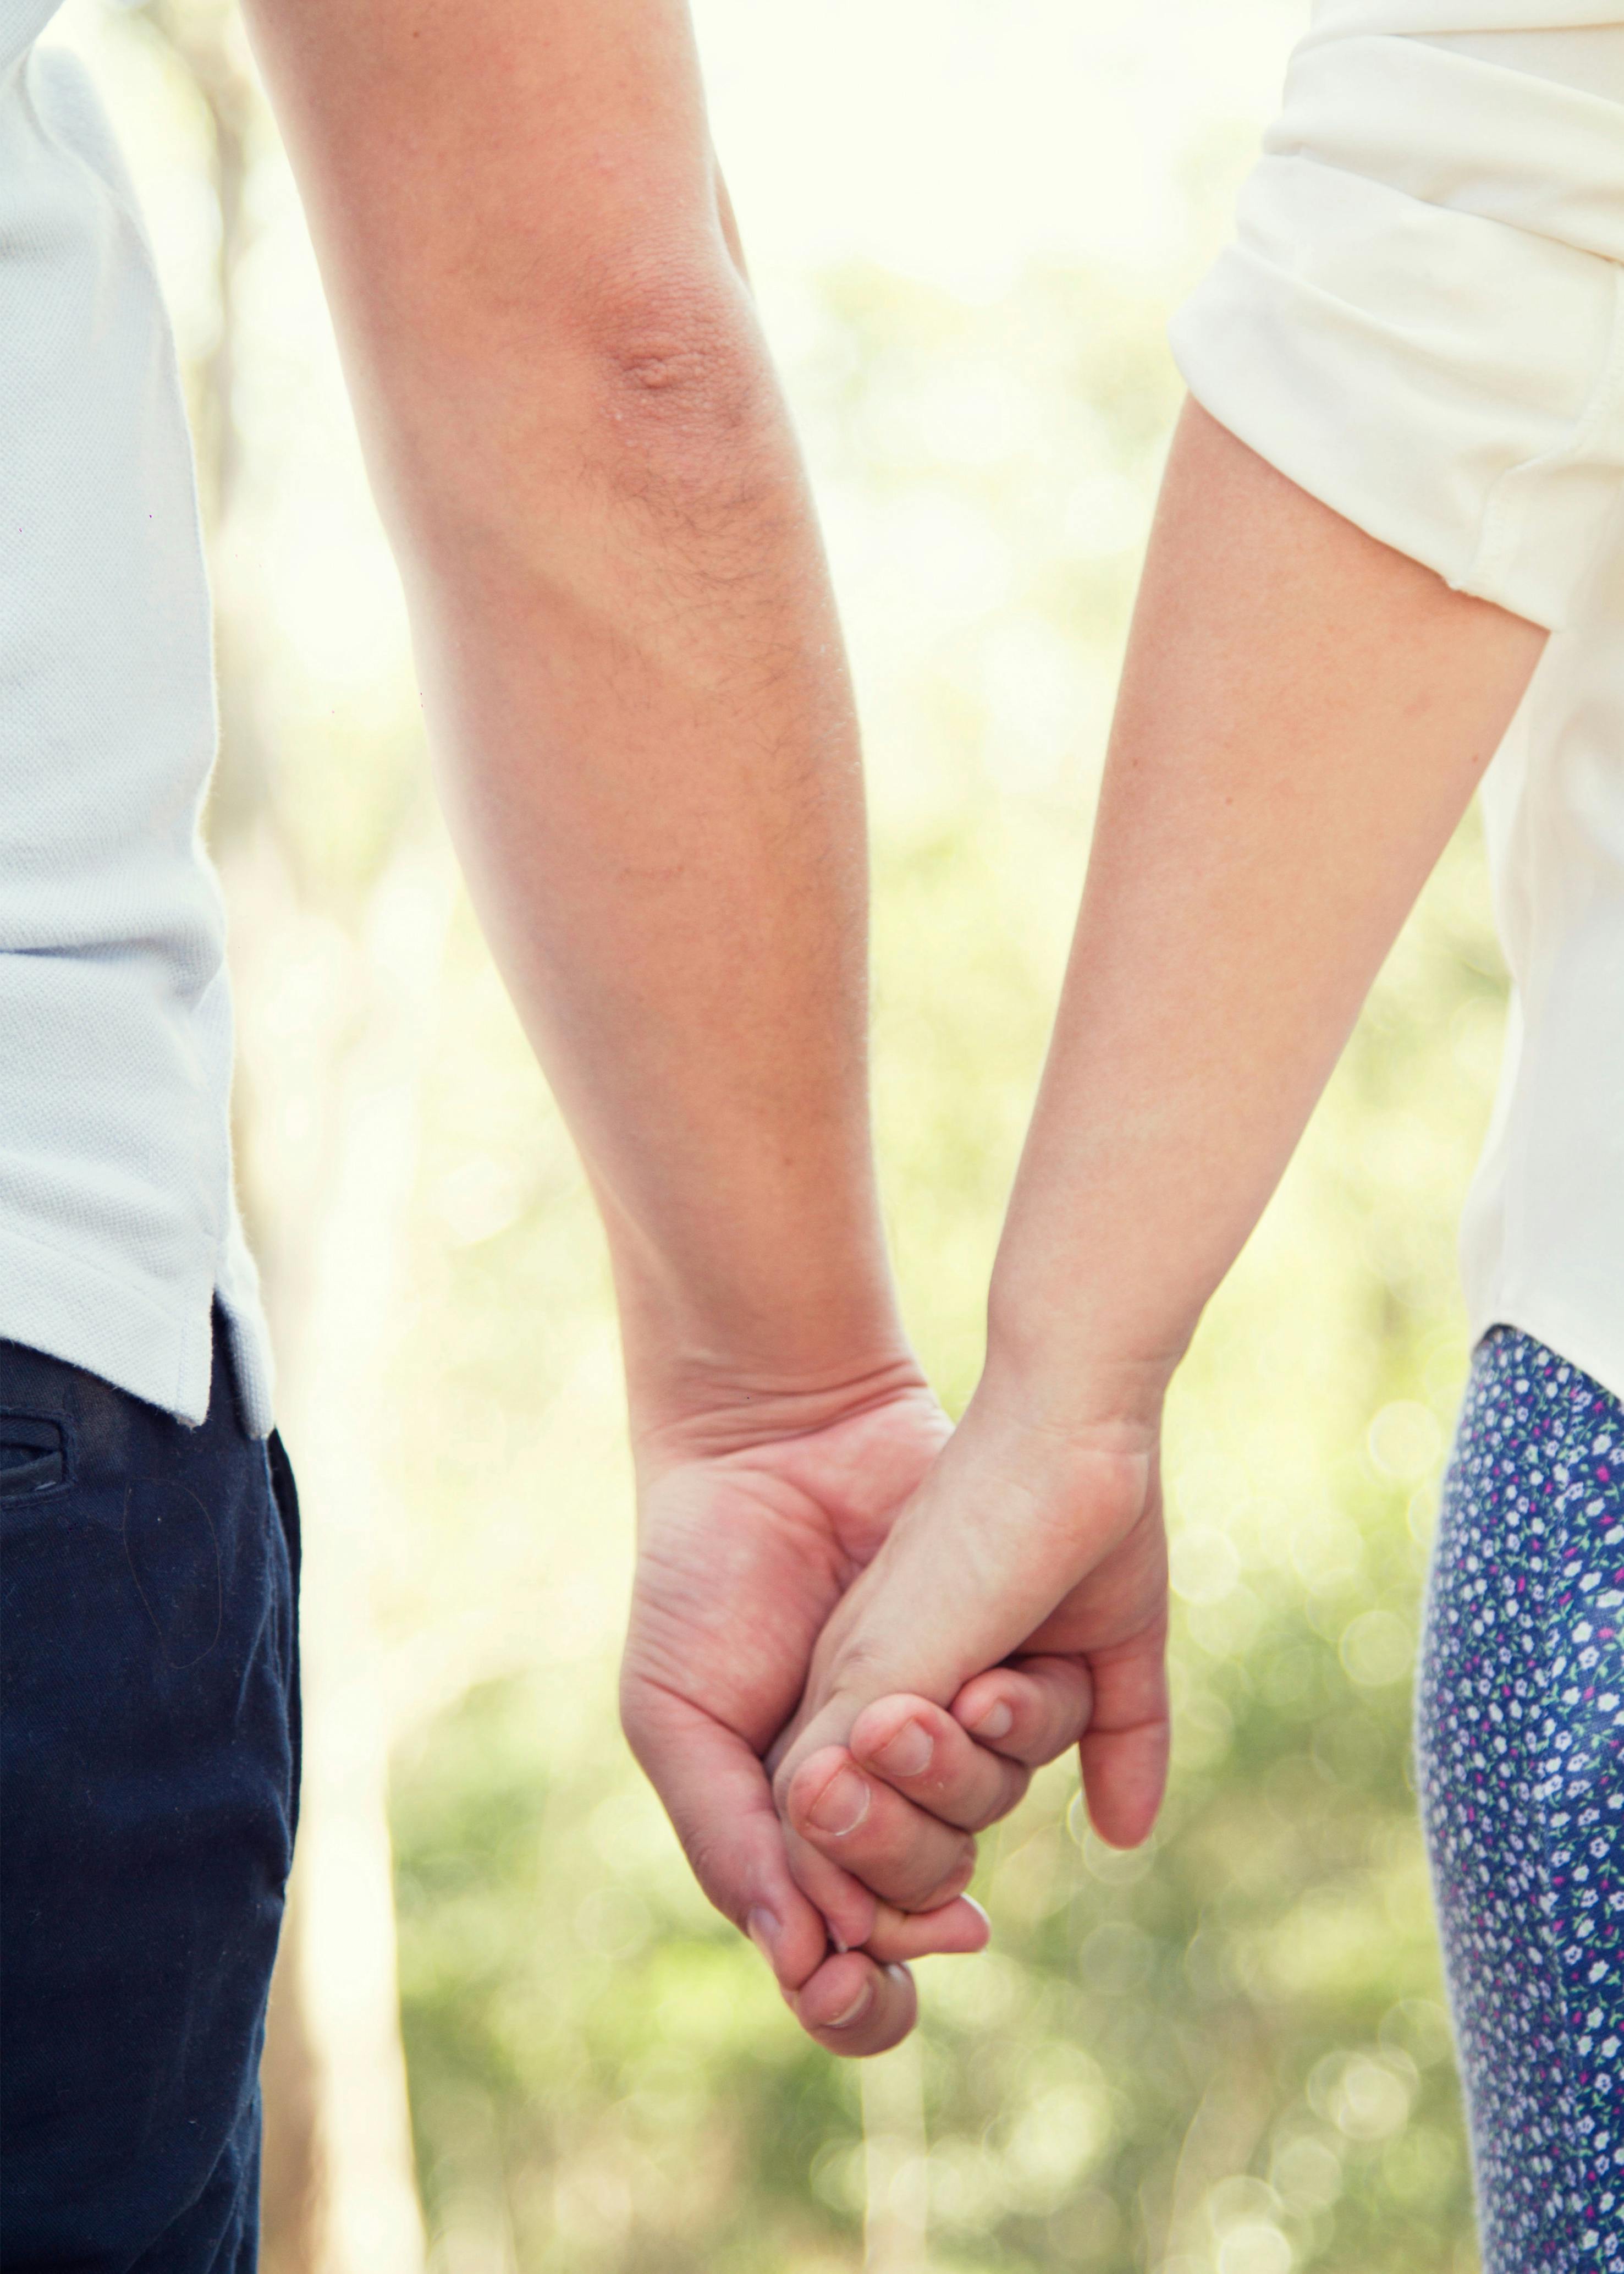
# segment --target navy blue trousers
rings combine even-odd
[[[279,1443],[248,1437],[237,1410],[230,1360],[216,1320],[213,1399],[206,1424],[194,1430],[74,1367],[0,1340],[0,2265],[13,2274],[251,2274],[258,2257],[259,2055],[297,1816],[299,1739],[297,1638],[297,1517],[292,1480]]]

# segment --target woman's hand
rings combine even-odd
[[[818,1638],[846,1591],[871,1561],[951,1434],[948,1419],[912,1369],[803,1407],[756,1397],[640,1442],[640,1548],[622,1678],[622,1718],[630,1743],[667,1809],[701,1886],[715,1905],[757,1942],[803,2028],[831,2051],[877,2052],[907,2034],[917,2010],[905,1961],[929,1953],[981,1949],[987,1937],[983,1915],[956,1896],[969,1870],[932,1905],[891,1906],[838,1865],[826,1863],[810,1894],[793,1875],[762,1757],[796,1709]],[[966,1776],[1007,1780],[1006,1768],[956,1732],[963,1750],[944,1803],[964,1810]]]
[[[1207,1304],[1258,1221],[1404,916],[1507,728],[1544,645],[1544,630],[1444,584],[1299,488],[1192,403],[1186,407],[1168,464],[1130,641],[1067,981],[989,1297],[989,1371],[956,1436],[820,1639],[808,1696],[774,1776],[803,1885],[888,1818],[899,1856],[945,1861],[951,1833],[873,1779],[862,1823],[844,1836],[817,1823],[818,1803],[850,1748],[872,1766],[870,1714],[895,1720],[885,1693],[906,1690],[938,1707],[972,1728],[1011,1654],[1057,1653],[1092,1678],[1093,1713],[1080,1747],[1088,1807],[1101,1835],[1120,1844],[1142,1839],[1160,1803],[1167,1748],[1164,1556],[1154,1459],[1162,1394]],[[872,1883],[906,1901],[911,1882],[879,1876]]]
[[[1079,1741],[1085,1791],[1094,1827],[1113,1845],[1132,1846],[1147,1835],[1162,1796],[1168,1758],[1166,1554],[1159,1492],[1156,1417],[1109,1419],[1061,1431],[1022,1412],[1019,1400],[985,1389],[871,1561],[830,1614],[795,1721],[774,1751],[774,1785],[799,1884],[821,1904],[831,1871],[853,1873],[899,1909],[939,1904],[967,1880],[973,1852],[964,1833],[1007,1812],[1033,1767]]]

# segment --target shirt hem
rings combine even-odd
[[[1537,1340],[1595,1381],[1607,1394],[1624,1404],[1624,1326],[1616,1334],[1576,1313],[1550,1294],[1514,1296],[1493,1291],[1471,1306],[1471,1333],[1474,1346],[1492,1326],[1506,1325]]]
[[[0,1336],[89,1372],[192,1427],[207,1419],[212,1388],[212,1314],[216,1291],[213,1271],[199,1271],[195,1287],[177,1310],[132,1281],[82,1255],[35,1239],[14,1225],[0,1225]],[[233,1351],[248,1433],[262,1438],[269,1427],[248,1386],[253,1373]],[[236,1305],[227,1304],[235,1344],[255,1329]]]

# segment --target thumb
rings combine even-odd
[[[1143,1448],[1079,1442],[999,1422],[975,1428],[972,1412],[868,1568],[837,1606],[818,1642],[801,1711],[771,1756],[780,1802],[801,1762],[822,1746],[846,1743],[859,1712],[881,1697],[905,1691],[947,1706],[967,1679],[1002,1661],[1029,1640],[1085,1575],[1106,1557],[1144,1509],[1151,1471],[1150,1455]]]
[[[1114,1649],[1095,1653],[1091,1663],[1094,1689],[1093,1712],[1079,1744],[1080,1773],[1090,1818],[1099,1836],[1116,1848],[1133,1848],[1147,1836],[1160,1808],[1167,1782],[1170,1737],[1170,1718],[1166,1664],[1166,1613]]]

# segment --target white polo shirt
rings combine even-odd
[[[194,1424],[210,1400],[211,1309],[217,1294],[229,1322],[246,1419],[259,1434],[270,1427],[270,1365],[254,1276],[233,1205],[229,1114],[232,1041],[221,896],[198,832],[216,740],[210,612],[190,446],[169,328],[134,198],[93,88],[71,58],[32,49],[56,0],[0,0],[0,1336],[71,1361]]]
[[[1624,26],[1613,0],[1322,0],[1289,67],[1283,109],[1240,201],[1237,237],[1174,320],[1173,350],[1193,395],[1229,430],[1342,516],[1468,591],[1553,629],[1551,642],[1483,791],[1499,915],[1515,990],[1510,1039],[1496,1115],[1465,1220],[1462,1261],[1475,1331],[1501,1321],[1534,1335],[1624,1397]]]

